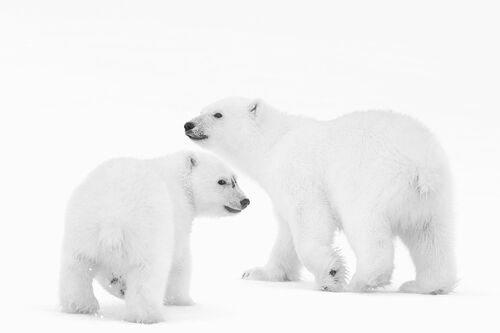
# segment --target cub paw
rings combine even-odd
[[[126,321],[134,323],[147,324],[152,324],[164,321],[163,315],[161,310],[159,309],[153,309],[149,310],[144,310],[140,311],[128,312],[125,318],[125,322]]]
[[[96,314],[99,309],[99,303],[95,297],[87,297],[89,298],[78,300],[80,299],[66,299],[61,302],[61,307],[63,312],[71,313],[88,314]]]
[[[117,276],[119,277],[113,275],[113,277],[110,281],[106,289],[112,294],[117,297],[122,299],[126,296],[125,295],[127,289],[126,282],[121,276]]]

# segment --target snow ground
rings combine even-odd
[[[498,5],[492,1],[419,1],[411,4],[399,1],[356,2],[320,1],[297,2],[253,1],[245,4],[227,0],[183,2],[148,1],[136,2],[105,0],[77,1],[0,1],[0,203],[0,259],[2,263],[0,314],[0,331],[9,332],[41,330],[83,332],[97,332],[146,330],[180,332],[302,331],[306,330],[412,332],[464,331],[499,332],[500,268],[498,264],[500,223],[499,85]],[[197,114],[201,107],[219,98],[236,95],[261,97],[282,110],[328,120],[351,110],[390,109],[412,115],[426,123],[441,140],[450,158],[456,182],[457,255],[461,280],[455,293],[447,296],[405,295],[391,292],[414,275],[407,251],[398,243],[394,284],[381,292],[367,294],[329,293],[316,291],[307,273],[304,282],[290,283],[249,282],[238,279],[244,270],[266,262],[276,231],[271,204],[262,189],[239,171],[239,183],[253,202],[240,216],[215,221],[206,219],[196,221],[193,233],[194,270],[192,295],[197,304],[193,307],[165,307],[166,322],[146,327],[122,322],[124,303],[95,288],[102,308],[99,317],[61,314],[57,306],[57,284],[64,209],[69,194],[82,178],[101,161],[116,156],[152,157],[180,149],[197,149],[183,135],[182,124]],[[343,236],[338,239],[352,269],[355,261]]]
[[[269,226],[270,234],[258,235],[258,231],[265,230],[268,221],[259,221],[257,212],[251,213],[246,216],[216,221],[198,220],[193,233],[194,264],[192,295],[196,303],[193,307],[167,306],[164,310],[166,322],[146,327],[122,321],[125,309],[124,302],[108,294],[95,283],[95,291],[101,305],[101,310],[98,316],[71,315],[60,312],[57,303],[57,272],[58,244],[44,246],[39,242],[39,254],[32,254],[38,261],[30,264],[33,268],[22,262],[18,267],[20,274],[29,274],[18,279],[24,283],[21,291],[15,289],[20,283],[13,284],[6,292],[7,303],[2,303],[2,313],[8,314],[3,324],[14,331],[49,329],[53,331],[92,332],[109,332],[110,328],[126,332],[144,329],[153,331],[190,332],[206,331],[211,332],[300,331],[319,329],[357,331],[413,332],[467,331],[498,332],[498,312],[500,296],[495,276],[486,275],[497,273],[498,267],[488,267],[487,257],[480,254],[481,249],[471,249],[469,256],[480,256],[473,264],[476,269],[472,274],[467,272],[468,262],[474,262],[463,250],[459,251],[461,272],[461,280],[456,293],[444,296],[411,295],[396,293],[399,284],[412,277],[413,270],[406,250],[397,244],[396,268],[392,285],[378,292],[363,294],[322,292],[317,290],[310,276],[305,271],[304,281],[276,283],[239,280],[243,271],[255,264],[263,263],[272,243],[273,225]],[[354,259],[344,239],[341,235],[339,241],[352,268]],[[46,260],[40,256],[50,254],[53,258]],[[492,243],[491,250],[498,250],[498,245]],[[489,241],[488,237],[483,237],[484,241]]]
[[[215,285],[210,289],[198,294],[198,304],[192,307],[165,307],[166,321],[146,328],[151,331],[192,332],[207,331],[211,332],[292,331],[322,330],[334,331],[345,330],[354,332],[361,331],[415,332],[464,331],[495,332],[498,328],[497,320],[498,302],[494,303],[494,296],[486,294],[479,295],[457,294],[445,297],[430,297],[415,295],[405,295],[388,292],[372,294],[334,294],[314,291],[311,283],[303,282],[277,283],[249,282],[235,280]],[[19,328],[30,328],[37,327],[60,331],[81,331],[108,332],[111,328],[126,332],[140,330],[142,326],[121,321],[124,310],[122,302],[106,299],[99,316],[68,315],[60,313],[50,306],[41,307],[25,313],[30,318],[25,318],[19,323]]]

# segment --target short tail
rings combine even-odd
[[[410,184],[414,189],[419,194],[421,198],[426,198],[432,193],[436,191],[438,185],[440,180],[439,181],[440,176],[436,171],[429,168],[424,167],[420,167],[415,169],[412,174],[410,180]]]

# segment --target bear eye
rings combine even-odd
[[[218,112],[213,115],[215,118],[222,118],[223,115],[220,113]]]
[[[218,181],[218,184],[221,185],[226,185],[226,181],[221,179],[221,180]]]

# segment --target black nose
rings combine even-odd
[[[188,122],[184,124],[184,127],[185,131],[188,131],[194,128],[195,128],[195,124],[192,122]]]
[[[250,204],[250,200],[247,198],[244,199],[240,201],[241,207],[243,209],[244,209]]]

